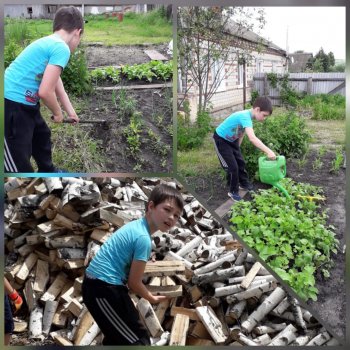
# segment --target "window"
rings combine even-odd
[[[218,87],[217,90],[218,92],[223,91],[225,90],[226,82],[225,69],[225,65],[223,61],[221,60],[216,60],[218,61],[214,61],[211,72],[212,78],[212,83],[213,85],[215,79],[215,83]]]
[[[27,12],[28,14],[32,14],[33,10],[32,11],[32,7],[27,7]]]
[[[262,73],[263,71],[263,60],[261,59],[257,59],[256,62],[256,72],[258,73]]]
[[[238,64],[238,85],[243,85],[243,79],[244,65],[242,64]]]

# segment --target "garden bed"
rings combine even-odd
[[[327,279],[322,278],[318,273],[316,277],[316,286],[319,290],[318,300],[315,302],[310,302],[311,307],[319,314],[321,318],[327,322],[339,336],[344,337],[345,333],[345,266],[345,256],[343,249],[345,242],[345,169],[340,168],[338,172],[330,172],[331,164],[335,156],[335,152],[327,152],[320,158],[317,151],[313,150],[308,153],[303,165],[297,160],[287,160],[287,176],[298,182],[309,183],[323,188],[326,199],[325,206],[328,210],[328,225],[334,225],[337,238],[340,242],[338,254],[333,256],[334,266],[330,271],[330,277]],[[214,210],[227,200],[227,191],[226,180],[219,174],[208,177],[188,177],[186,180],[201,198],[207,202],[209,207]],[[318,157],[323,164],[316,169],[315,162]],[[268,188],[269,186],[256,183],[256,188]]]
[[[87,102],[79,116],[83,120],[95,119],[107,121],[108,129],[104,128],[103,125],[89,126],[84,126],[92,138],[100,141],[100,145],[101,153],[104,158],[99,165],[99,169],[91,169],[92,172],[99,170],[113,172],[130,172],[134,171],[163,172],[170,171],[172,166],[172,119],[171,98],[172,92],[171,88],[165,88],[161,89],[152,89],[126,90],[127,98],[132,98],[136,101],[135,110],[139,115],[140,122],[137,133],[137,137],[139,137],[139,146],[135,145],[135,149],[132,153],[127,138],[131,133],[125,130],[130,125],[131,115],[121,115],[118,101],[114,102],[114,95],[113,91],[95,91],[92,98]]]

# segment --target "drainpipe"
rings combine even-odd
[[[243,109],[245,108],[246,102],[246,62],[244,59],[243,64]]]

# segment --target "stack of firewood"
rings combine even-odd
[[[259,345],[330,345],[338,343],[308,311],[304,309],[284,290],[270,273],[245,250],[199,202],[174,181],[151,178],[87,178],[7,178],[5,185],[5,236],[6,258],[5,275],[16,289],[23,295],[25,302],[22,312],[22,322],[16,322],[15,332],[28,332],[29,337],[35,339],[49,338],[61,345],[100,345],[103,337],[97,325],[83,303],[81,295],[81,285],[85,268],[99,248],[115,230],[132,220],[142,217],[149,194],[155,185],[163,181],[177,187],[182,193],[186,204],[178,225],[167,233],[157,232],[153,235],[153,259],[146,266],[144,282],[152,293],[169,296],[168,300],[156,305],[150,305],[148,301],[131,294],[142,319],[149,331],[154,345],[216,345],[228,344]]]

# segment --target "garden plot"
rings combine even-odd
[[[344,244],[345,246],[345,169],[342,167],[344,162],[338,162],[340,166],[335,166],[335,162],[337,158],[337,151],[326,151],[322,148],[315,149],[313,146],[303,159],[287,160],[287,176],[297,182],[320,186],[323,188],[326,201],[322,204],[322,208],[328,210],[328,215],[327,224],[335,227],[334,231],[339,242],[338,254],[332,254],[334,265],[330,270],[330,276],[327,278],[322,277],[319,270],[316,275],[316,286],[319,291],[318,300],[309,302],[312,308],[316,310],[322,319],[326,320],[336,333],[343,337],[345,333],[345,263]],[[221,175],[212,175],[210,178],[202,178],[198,177],[187,180],[195,189],[200,197],[207,201],[208,205],[214,210],[220,206],[227,198],[227,188],[225,181]],[[271,186],[255,183],[256,188],[268,188]],[[229,221],[229,214],[225,218]],[[244,198],[249,200],[249,195]]]
[[[90,60],[89,65],[94,64],[94,54],[104,58],[103,63],[109,65],[96,67],[90,70],[93,92],[86,100],[78,99],[76,103],[79,107],[78,114],[82,122],[91,120],[104,121],[104,123],[94,124],[94,128],[82,124],[66,128],[81,128],[96,145],[92,147],[102,156],[95,160],[89,159],[82,165],[68,163],[64,158],[61,166],[75,171],[98,172],[102,171],[117,172],[167,172],[172,170],[172,138],[173,134],[172,113],[172,60],[164,62],[152,60],[144,53],[145,49],[159,49],[159,46],[141,46],[125,48],[121,47],[101,47],[93,54],[94,50],[88,51],[85,56]],[[59,144],[54,151],[60,149],[65,149],[70,140],[64,138],[65,131],[62,131],[61,136],[54,142]],[[120,62],[119,58],[123,56],[125,50],[134,55],[135,59],[126,66],[127,57]],[[75,148],[82,147],[78,144]],[[56,163],[60,164],[60,159]]]
[[[6,252],[5,275],[23,296],[25,302],[18,315],[12,345],[39,345],[56,343],[60,345],[101,345],[101,332],[84,306],[81,295],[81,283],[86,265],[99,248],[118,227],[143,215],[148,196],[155,185],[164,181],[175,186],[181,191],[185,204],[184,211],[176,227],[165,233],[157,232],[153,235],[152,252],[157,261],[146,263],[145,282],[148,289],[155,293],[168,295],[170,299],[154,306],[134,295],[132,297],[155,345],[328,345],[338,345],[338,340],[320,322],[283,288],[267,270],[233,238],[231,234],[189,193],[172,179],[138,178],[71,178],[9,178],[5,185],[5,240]]]
[[[171,160],[172,140],[172,113],[171,98],[172,92],[171,88],[107,91],[102,90],[94,92],[93,97],[84,108],[80,115],[82,120],[97,119],[107,121],[108,128],[101,126],[90,129],[90,133],[93,138],[99,140],[102,154],[105,160],[101,167],[102,171],[123,172],[139,171],[158,172],[170,171],[172,164]]]

